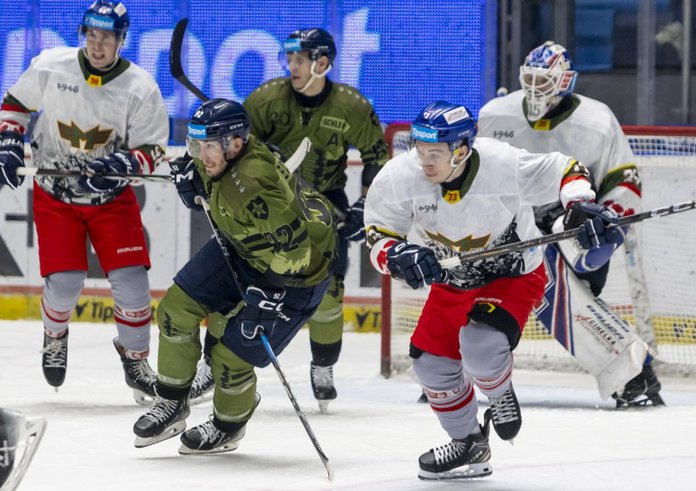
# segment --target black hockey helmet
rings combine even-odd
[[[288,37],[284,43],[284,53],[305,51],[309,53],[310,58],[313,62],[317,60],[322,56],[327,56],[331,65],[337,54],[336,46],[332,36],[328,31],[320,28],[311,28],[292,32]]]
[[[187,138],[187,149],[190,155],[196,158],[200,152],[200,142],[215,140],[220,142],[224,152],[228,151],[230,142],[235,138],[240,138],[246,143],[249,136],[251,124],[247,113],[243,106],[237,102],[225,99],[218,98],[206,101],[197,109],[188,125]]]

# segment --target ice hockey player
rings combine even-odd
[[[479,117],[480,135],[495,138],[532,152],[559,151],[577,158],[588,168],[593,187],[597,192],[597,202],[609,207],[619,216],[627,216],[641,211],[641,183],[633,152],[614,114],[605,104],[573,92],[578,75],[564,46],[548,41],[530,51],[520,69],[520,83],[523,89],[489,101],[481,110]],[[599,296],[606,282],[611,255],[619,245],[588,251],[581,250],[575,241],[563,241],[546,249],[547,259],[552,266],[559,260],[559,252],[578,277],[587,283],[595,296]],[[632,379],[618,381],[618,387],[625,383],[623,391],[613,394],[618,406],[664,405],[659,393],[661,385],[651,366],[652,357],[648,355],[640,373]],[[562,230],[564,209],[559,201],[552,204],[534,209],[537,223],[544,233]],[[551,290],[547,295],[552,309],[557,292]],[[537,315],[542,322],[550,317]],[[560,343],[568,350],[569,343]]]
[[[331,33],[318,27],[294,31],[284,42],[284,51],[279,54],[280,63],[289,71],[289,76],[268,81],[251,93],[244,103],[252,122],[251,133],[279,150],[283,157],[292,155],[305,136],[311,139],[310,151],[298,171],[299,175],[330,200],[342,218],[339,225],[338,260],[327,294],[309,323],[311,354],[310,374],[313,391],[322,412],[326,411],[329,402],[337,397],[333,374],[333,366],[339,359],[344,321],[343,314],[344,278],[347,267],[348,241],[364,241],[363,211],[365,194],[375,175],[387,160],[387,148],[380,122],[371,104],[357,89],[331,80],[327,76],[333,65],[337,52]],[[350,206],[345,190],[348,146],[353,146],[359,150],[363,163],[361,196]]]
[[[489,138],[477,138],[476,120],[465,106],[438,101],[428,105],[415,119],[411,127],[412,149],[389,161],[372,183],[365,204],[365,222],[371,261],[376,269],[416,288],[431,284],[431,290],[410,342],[413,371],[423,388],[432,409],[452,441],[422,454],[419,460],[421,480],[453,480],[490,475],[489,422],[502,440],[515,439],[522,424],[520,408],[512,383],[512,351],[517,345],[527,318],[542,296],[546,279],[541,248],[527,249],[443,270],[437,261],[474,248],[485,248],[532,239],[540,234],[534,222],[532,206],[560,199],[565,205],[572,202],[585,203],[595,198],[584,165],[561,153],[533,154]],[[581,225],[581,233],[589,247],[615,240],[616,231],[603,228],[602,208],[594,204],[587,209],[591,218]],[[477,402],[474,386],[490,399],[482,426],[477,423]]]
[[[211,350],[212,373],[215,381],[212,419],[182,433],[179,452],[183,454],[216,453],[236,450],[258,402],[255,368],[267,366],[270,362],[259,335],[263,332],[277,355],[281,352],[316,310],[327,289],[335,252],[336,233],[329,203],[319,193],[305,189],[270,150],[251,134],[249,117],[241,104],[223,99],[211,99],[198,108],[188,126],[187,155],[170,163],[180,197],[188,207],[194,207],[196,195],[209,200],[211,217],[227,244],[229,263],[216,240],[212,239],[179,271],[158,308],[159,340],[157,394],[162,397],[134,425],[136,447],[151,445],[184,431],[189,413],[188,395],[201,351],[199,324],[210,312],[222,312],[229,317],[224,329],[213,333],[219,341]]]
[[[39,54],[3,98],[0,114],[0,183],[14,190],[24,181],[17,169],[24,166],[23,138],[32,112],[40,112],[31,136],[32,160],[41,169],[84,171],[80,178],[39,177],[33,183],[33,213],[38,235],[40,271],[45,280],[41,308],[44,330],[42,365],[46,381],[57,389],[65,382],[68,352],[68,323],[83,286],[88,268],[86,243],[88,238],[110,283],[114,300],[114,316],[118,332],[114,345],[122,362],[126,383],[134,390],[137,401],[142,402],[145,394],[153,396],[155,376],[148,363],[151,318],[150,293],[147,271],[150,265],[138,204],[134,193],[126,181],[107,177],[111,172],[151,173],[162,159],[168,136],[168,116],[158,86],[147,72],[120,56],[129,25],[129,16],[124,3],[98,0],[86,10],[79,28],[80,47],[48,49]]]
[[[17,488],[25,474],[28,467],[31,462],[45,431],[46,423],[45,418],[26,418],[19,412],[12,410],[0,408],[0,491],[13,491]]]

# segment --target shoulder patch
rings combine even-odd
[[[267,219],[269,215],[269,211],[268,206],[263,200],[260,196],[250,201],[247,208],[250,212],[255,218],[263,220]]]

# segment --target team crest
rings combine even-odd
[[[268,218],[269,212],[267,204],[263,201],[261,197],[257,197],[249,202],[247,208],[252,214],[255,218],[264,220]]]

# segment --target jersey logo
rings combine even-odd
[[[102,81],[102,77],[98,75],[90,74],[86,81],[88,85],[89,85],[93,87],[98,87],[103,85]]]
[[[343,132],[347,131],[350,128],[346,121],[342,119],[329,116],[323,116],[320,121],[320,126],[332,130],[337,130]]]
[[[470,235],[461,239],[462,240],[456,241],[452,240],[438,233],[431,233],[426,231],[426,234],[433,240],[447,246],[451,249],[458,251],[463,252],[484,247],[489,242],[490,234],[477,238]]]
[[[551,124],[551,120],[549,119],[538,119],[534,124],[534,128],[535,130],[546,131],[550,130]]]
[[[510,138],[510,139],[514,138],[515,133],[514,130],[495,130],[493,133],[493,138],[498,139],[506,138]]]
[[[60,137],[70,142],[71,147],[87,151],[93,149],[106,143],[113,130],[107,129],[102,130],[99,125],[86,131],[82,130],[73,122],[69,124],[57,121]]]
[[[444,196],[444,200],[449,203],[456,203],[460,201],[461,200],[461,196],[459,190],[448,190]]]
[[[249,202],[247,208],[252,214],[255,218],[264,220],[268,218],[269,214],[269,210],[267,204],[263,201],[261,197],[257,197]]]

